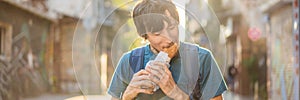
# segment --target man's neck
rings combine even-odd
[[[150,49],[156,56],[159,52],[159,51],[150,45]]]

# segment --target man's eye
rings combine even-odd
[[[154,34],[155,36],[159,36],[160,34],[160,32],[155,32]]]
[[[175,26],[171,26],[167,28],[170,29],[171,29],[171,30],[175,28]]]

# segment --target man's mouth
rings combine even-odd
[[[167,46],[162,48],[164,49],[169,48],[175,44],[176,43],[172,42]]]
[[[168,48],[164,48],[163,51],[167,53],[169,54],[167,55],[171,58],[172,58],[176,55],[178,48],[176,43],[171,43],[173,44],[170,44]]]

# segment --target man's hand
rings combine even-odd
[[[131,100],[135,98],[139,93],[152,94],[153,94],[154,84],[152,84],[152,83],[149,79],[149,75],[150,73],[145,70],[140,70],[140,71],[134,74],[132,79],[126,89],[122,97],[123,100]]]
[[[150,80],[155,83],[158,84],[162,91],[169,97],[175,99],[181,100],[185,100],[189,98],[189,96],[182,91],[176,84],[173,79],[172,75],[167,66],[165,63],[157,62],[158,61],[153,61],[151,65],[146,67],[146,72],[147,70],[150,74]]]

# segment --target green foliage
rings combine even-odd
[[[145,45],[144,40],[144,39],[140,37],[141,38],[136,38],[138,39],[134,40],[134,42],[130,45],[129,50],[132,50],[138,47]]]
[[[257,58],[255,56],[251,55],[248,59],[244,59],[242,62],[243,67],[248,70],[249,74],[248,72],[248,75],[250,79],[251,83],[253,83],[258,80],[258,75],[256,68],[257,69],[256,67],[258,66],[255,66],[257,62]],[[253,74],[256,73],[257,73],[257,74]]]
[[[133,7],[135,3],[127,3],[131,1],[117,0],[113,0],[111,1],[113,6],[121,9],[126,10],[131,9]]]

